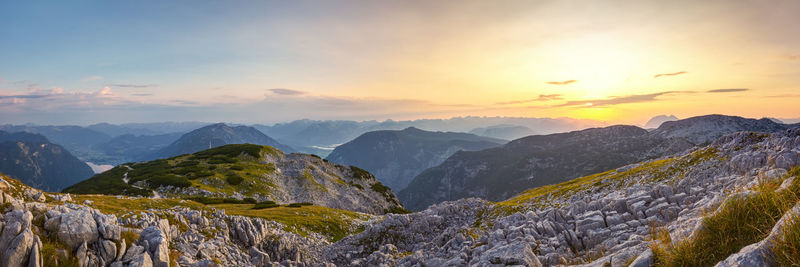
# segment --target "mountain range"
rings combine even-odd
[[[729,133],[740,131],[773,132],[787,129],[796,126],[776,123],[767,119],[756,120],[733,116],[709,115],[664,123],[652,132],[633,126],[615,126],[556,134],[524,137],[510,142],[501,147],[477,151],[455,153],[441,164],[426,170],[412,180],[407,187],[399,192],[398,196],[409,210],[419,210],[436,203],[470,197],[479,197],[490,200],[500,200],[518,193],[524,189],[562,182],[581,176],[600,172],[641,161],[668,155],[699,145]]]
[[[562,266],[791,266],[796,257],[800,225],[794,221],[800,214],[800,127],[771,133],[739,132],[725,135],[705,146],[698,146],[667,156],[626,165],[555,184],[533,188],[497,202],[468,198],[436,204],[415,213],[377,215],[387,211],[362,213],[327,207],[336,203],[353,211],[377,203],[392,204],[390,191],[358,167],[334,165],[310,154],[284,154],[270,147],[253,145],[229,145],[158,161],[126,164],[91,179],[98,183],[81,183],[84,190],[108,190],[117,186],[155,195],[150,197],[116,195],[45,193],[4,175],[0,175],[0,196],[2,239],[14,242],[0,242],[0,261],[5,266],[109,265],[114,266]],[[303,190],[278,190],[299,201],[305,191],[321,197],[310,203],[279,203],[257,200],[234,194],[255,186],[257,180],[274,182],[277,188],[285,188],[283,181],[297,181]],[[560,136],[572,141],[604,135],[646,139],[635,126],[615,126]],[[191,186],[153,185],[181,179],[189,180]],[[377,202],[352,202],[352,198],[371,194]],[[629,148],[621,142],[604,147],[619,151]],[[556,137],[532,136],[541,140]],[[229,179],[232,173],[243,180]]]
[[[437,165],[458,151],[474,151],[499,146],[507,141],[499,139],[479,136],[466,133],[425,131],[412,127],[401,130],[384,130],[365,133],[351,141],[337,147],[326,159],[336,163],[357,166],[366,170],[375,175],[379,181],[397,191],[405,188],[410,181],[423,170]]]

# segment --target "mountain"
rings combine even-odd
[[[235,199],[192,198],[188,199],[51,193],[41,192],[5,175],[0,175],[0,203],[5,213],[0,218],[3,239],[15,242],[0,242],[0,261],[5,266],[58,266],[81,262],[87,265],[138,266],[438,266],[653,266],[654,262],[668,266],[791,266],[797,257],[800,205],[800,128],[773,133],[740,132],[723,136],[704,147],[698,147],[669,156],[623,166],[556,184],[533,188],[498,203],[472,198],[436,204],[420,212],[380,216],[300,203],[284,205]],[[224,162],[230,159],[253,160],[252,145],[232,145],[171,159],[167,163],[182,169],[190,166],[187,160],[197,160],[200,167],[215,159]],[[275,157],[273,148],[260,147],[260,160]],[[309,155],[292,154],[321,164],[326,162]],[[145,166],[132,165],[126,172],[133,173]],[[216,169],[234,167],[220,163]]]
[[[502,200],[529,188],[562,182],[570,179],[681,151],[691,147],[690,143],[678,138],[663,138],[649,135],[646,130],[633,126],[612,126],[558,134],[530,136],[512,141],[502,146],[479,151],[462,151],[456,153],[437,166],[424,171],[412,180],[398,195],[406,207],[412,210],[421,210],[431,204],[468,197],[479,197],[489,200]]]
[[[286,204],[308,202],[325,207],[377,214],[400,210],[402,207],[391,189],[383,185],[367,172],[358,168],[333,164],[312,155],[304,154],[286,154],[272,147],[248,144],[237,144],[218,147],[186,155],[146,162],[124,164],[64,189],[64,192],[82,194],[118,194],[146,196],[151,195],[180,198],[203,197],[232,198],[252,198],[258,201],[273,201]]]
[[[424,170],[437,165],[456,152],[463,150],[468,151],[479,150],[499,146],[507,141],[503,140],[477,136],[472,134],[449,132],[432,132],[410,127],[400,131],[388,130],[368,132],[351,141],[337,147],[326,159],[336,163],[358,166],[374,174],[377,179],[394,190],[403,189],[417,175]]]
[[[397,121],[393,120],[377,121],[330,121],[300,120],[272,125],[252,125],[257,129],[274,138],[280,142],[291,146],[302,152],[319,154],[324,156],[331,152],[335,147],[351,140],[366,132],[385,130],[401,130],[409,127],[413,127],[429,131],[467,132],[473,129],[491,127],[499,125],[516,125],[533,129],[540,134],[546,134],[576,130],[600,126],[605,124],[596,121],[565,118],[528,118],[506,117],[471,117],[456,117],[448,119],[428,119]]]
[[[496,125],[487,127],[476,128],[468,132],[470,133],[478,135],[508,140],[512,140],[531,135],[536,134],[536,132],[528,127],[515,125]]]
[[[170,134],[144,135],[123,134],[113,138],[107,142],[94,145],[93,149],[106,155],[113,158],[112,163],[115,165],[127,162],[133,161],[152,160],[151,155],[152,155],[179,139],[184,134],[178,133],[172,133]]]
[[[716,115],[704,115],[676,121],[665,122],[660,127],[653,131],[653,134],[664,137],[676,137],[683,138],[695,144],[707,144],[716,139],[726,134],[741,131],[745,131],[764,132],[768,133],[787,129],[791,127],[766,118],[762,119],[756,119],[744,118],[736,116]]]
[[[791,266],[796,259],[800,224],[795,221],[800,214],[800,153],[800,129],[771,133],[742,132],[724,136],[705,147],[688,150],[672,156],[633,164],[548,186],[531,189],[504,201],[494,203],[472,198],[438,204],[420,212],[390,217],[365,228],[362,232],[345,238],[324,250],[326,256],[336,265],[391,266],[568,266]]]
[[[67,186],[92,176],[94,173],[88,165],[75,157],[62,147],[51,143],[44,136],[24,132],[12,133],[0,131],[0,172],[16,177],[26,184],[47,191],[57,191]]]
[[[253,127],[243,126],[231,126],[221,123],[217,123],[194,130],[183,135],[176,141],[161,149],[151,156],[151,158],[163,158],[192,153],[211,148],[229,144],[246,144],[269,145],[284,151],[290,152],[294,151],[291,147],[281,144]]]
[[[19,125],[10,125],[0,125],[0,130],[10,132],[26,132],[38,134],[45,136],[49,141],[62,146],[79,158],[85,161],[99,162],[104,159],[104,155],[99,155],[91,149],[93,145],[109,141],[112,138],[107,134],[83,127],[66,125],[60,126]]]
[[[655,116],[648,121],[643,128],[648,129],[653,129],[657,128],[665,122],[670,121],[674,121],[679,120],[676,116],[672,115],[666,116],[668,115],[657,115],[659,116]]]

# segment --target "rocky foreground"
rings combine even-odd
[[[81,196],[41,193],[5,176],[0,184],[4,213],[0,219],[0,266],[40,266],[56,263],[62,266],[72,261],[80,266],[267,266],[484,266],[511,265],[542,266],[566,265],[609,266],[647,266],[653,263],[651,231],[654,225],[661,225],[675,241],[690,237],[702,228],[702,219],[715,211],[733,196],[748,195],[751,189],[765,181],[786,184],[796,179],[786,173],[800,163],[800,128],[771,134],[741,133],[724,136],[708,146],[555,185],[530,190],[506,201],[494,203],[478,199],[466,199],[438,204],[420,212],[401,215],[367,216],[352,225],[359,232],[338,240],[327,238],[324,230],[299,232],[285,224],[260,218],[226,214],[223,210],[185,205],[176,200],[161,207],[139,209],[135,211],[109,209],[100,203],[78,200]],[[769,266],[767,243],[782,233],[776,231],[763,241],[744,248],[724,261],[719,266]],[[125,200],[135,205],[156,200],[131,198]],[[800,207],[785,213],[787,218]],[[781,219],[775,229],[786,221]]]

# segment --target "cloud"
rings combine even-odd
[[[175,99],[177,100],[171,100],[168,102],[172,103],[175,103],[183,105],[195,105],[199,104],[198,102],[185,100],[181,100]]]
[[[578,106],[592,107],[605,106],[633,103],[647,102],[656,101],[658,96],[677,93],[684,93],[677,91],[666,91],[662,92],[650,94],[636,95],[632,95],[617,97],[613,97],[608,99],[588,100],[577,100],[569,101],[563,104],[553,106],[555,107]]]
[[[664,77],[680,75],[688,73],[689,72],[684,71],[680,71],[678,72],[670,73],[666,73],[656,74],[655,73],[654,78]]]
[[[15,98],[26,99],[30,98],[30,99],[47,97],[47,95],[25,94],[27,95],[0,95],[0,99],[6,99]]]
[[[280,88],[276,88],[272,89],[267,89],[267,91],[269,91],[274,94],[285,95],[301,95],[305,94],[305,92],[297,90],[288,89]]]
[[[154,94],[150,93],[134,93],[130,95],[134,96],[151,96]]]
[[[707,93],[720,93],[737,92],[747,91],[750,89],[744,88],[732,88],[730,89],[718,89],[708,90]]]
[[[557,100],[561,100],[563,99],[560,94],[541,94],[536,98],[531,99],[514,101],[500,102],[495,103],[498,105],[502,105],[519,104],[532,102],[545,101]]]
[[[800,54],[796,55],[785,55],[782,57],[788,60],[794,61],[796,60],[800,60]]]
[[[100,90],[96,92],[95,93],[96,96],[101,97],[113,97],[114,95],[110,88],[111,87],[105,86]]]
[[[558,85],[566,85],[577,82],[577,80],[568,80],[564,81],[553,81],[547,82],[547,84]]]
[[[108,84],[108,86],[118,87],[127,88],[140,88],[155,87],[158,85],[154,84]]]
[[[104,78],[101,76],[87,76],[89,77],[82,78],[81,81],[83,82],[94,81],[101,80]]]

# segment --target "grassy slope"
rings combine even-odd
[[[153,192],[134,187],[122,181],[122,177],[127,173],[131,184],[141,181],[146,182],[151,189],[163,185],[169,185],[177,187],[196,187],[207,191],[229,193],[237,192],[247,195],[252,193],[269,191],[275,185],[258,178],[275,171],[275,166],[271,164],[262,164],[257,160],[264,154],[277,154],[282,152],[270,147],[246,144],[230,145],[214,148],[189,155],[185,155],[145,162],[124,164],[67,188],[62,191],[68,193],[89,193],[114,195],[151,196]]]

